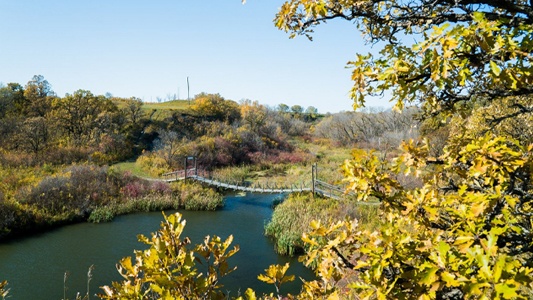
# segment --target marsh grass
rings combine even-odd
[[[171,195],[162,195],[150,194],[135,198],[129,197],[122,200],[113,202],[103,206],[96,207],[91,213],[88,219],[89,222],[97,223],[104,222],[110,222],[117,216],[137,212],[144,212],[159,211],[182,208],[181,207],[178,200]]]
[[[171,185],[172,193],[153,193],[147,194],[137,197],[125,197],[124,199],[115,201],[103,206],[96,207],[89,216],[88,221],[96,223],[112,221],[115,216],[139,212],[145,212],[171,210],[183,209],[190,210],[206,210],[213,211],[223,206],[223,196],[210,188],[206,188],[199,184],[186,182],[178,182]]]
[[[312,220],[319,220],[325,223],[334,217],[337,210],[338,202],[319,198],[314,199],[310,193],[303,193],[301,194],[292,194],[282,203],[278,205],[275,209],[271,219],[265,226],[265,235],[274,239],[276,251],[283,255],[295,255],[303,252],[303,243],[301,239],[302,233],[307,231],[308,227]]]
[[[327,223],[345,219],[346,218],[355,218],[359,220],[362,228],[369,229],[373,229],[379,227],[379,221],[377,217],[378,210],[377,206],[368,206],[358,205],[351,201],[347,200],[339,201],[317,197],[313,197],[311,193],[303,193],[299,194],[292,194],[282,203],[276,206],[271,219],[265,226],[265,234],[274,240],[276,250],[279,254],[292,256],[302,253],[304,249],[303,241],[301,239],[303,233],[310,230],[310,224],[313,220]]]

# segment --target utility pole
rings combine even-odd
[[[189,102],[189,107],[190,105],[190,91],[189,82],[189,78],[187,75],[187,88],[188,96],[187,98]]]

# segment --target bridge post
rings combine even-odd
[[[312,166],[312,192],[313,198],[315,195],[315,191],[316,187],[315,185],[316,179],[317,163],[314,163]]]
[[[197,163],[197,158],[196,156],[192,156],[194,157],[194,161],[195,175],[198,176]]]
[[[185,157],[184,162],[184,178],[186,181],[187,177],[187,161],[188,161],[187,157]]]

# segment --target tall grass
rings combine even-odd
[[[215,210],[223,206],[223,196],[219,193],[218,193],[213,189],[204,187],[198,183],[192,182],[177,182],[174,187],[181,206],[188,210]]]
[[[112,221],[115,216],[137,212],[143,212],[156,211],[184,209],[189,210],[215,210],[223,205],[223,196],[210,188],[206,188],[197,183],[185,182],[178,182],[171,186],[172,192],[153,192],[136,196],[136,193],[110,203],[104,206],[96,207],[89,216],[88,221],[97,223]]]
[[[291,194],[284,202],[277,206],[270,221],[265,225],[265,234],[274,239],[277,252],[283,255],[294,255],[302,252],[303,248],[303,243],[301,239],[302,234],[308,230],[308,227],[312,220],[316,220],[327,221],[333,218],[337,210],[338,202],[319,198],[313,199],[311,193],[303,193],[301,194]]]
[[[330,222],[340,220],[347,218],[357,218],[362,226],[369,229],[376,228],[379,224],[377,217],[377,206],[364,206],[356,205],[353,201],[345,200],[339,201],[315,197],[314,199],[311,193],[303,193],[301,194],[292,194],[282,203],[276,207],[271,219],[265,226],[265,235],[274,239],[276,251],[280,254],[285,255],[295,255],[303,252],[303,243],[301,239],[303,233],[309,230],[311,221]]]
[[[165,210],[175,210],[181,208],[180,203],[176,198],[171,195],[164,195],[150,194],[135,198],[130,197],[120,201],[116,201],[103,206],[96,207],[91,213],[88,219],[89,222],[97,223],[104,222],[109,222],[113,220],[115,216],[138,212],[162,211]]]

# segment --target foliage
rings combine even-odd
[[[106,117],[105,112],[110,112],[116,109],[113,103],[109,100],[103,97],[98,97],[94,95],[89,91],[82,90],[78,90],[71,95],[67,94],[64,98],[57,99],[54,104],[54,112],[60,126],[65,132],[69,139],[69,142],[78,145],[89,142],[92,134],[94,134],[94,130],[97,129],[104,131],[110,129],[104,126]]]
[[[523,299],[527,297],[533,279],[531,262],[533,239],[531,232],[533,159],[529,129],[531,125],[531,62],[532,42],[531,7],[524,1],[433,1],[430,6],[424,1],[369,0],[357,1],[314,1],[293,0],[285,2],[276,18],[276,26],[294,35],[310,35],[315,26],[337,18],[354,22],[369,41],[381,47],[379,56],[358,54],[356,61],[350,62],[354,84],[352,92],[355,108],[364,106],[366,97],[391,92],[392,100],[400,111],[408,103],[420,103],[424,130],[447,127],[450,133],[444,149],[438,152],[427,143],[407,142],[402,145],[403,154],[391,164],[371,152],[355,151],[353,157],[343,165],[349,190],[357,193],[359,200],[377,197],[382,203],[379,216],[386,222],[375,232],[360,229],[356,220],[324,225],[314,221],[312,232],[303,238],[310,247],[306,263],[317,264],[321,280],[305,286],[307,295],[315,297],[355,297],[367,299]],[[422,187],[408,188],[397,179],[401,173],[420,178]],[[342,276],[351,278],[346,286],[339,286]],[[448,137],[444,130],[433,141]]]
[[[294,281],[295,277],[294,275],[285,275],[289,267],[289,263],[282,266],[278,265],[273,265],[269,266],[269,268],[265,270],[265,274],[259,274],[258,279],[264,282],[270,284],[274,284],[278,298],[281,298],[280,287],[283,283]]]
[[[160,176],[164,173],[168,172],[170,170],[170,166],[167,163],[163,157],[159,156],[152,152],[144,152],[143,155],[139,156],[134,164],[137,166],[143,171],[147,173],[152,176]]]
[[[303,233],[307,231],[309,225],[312,220],[322,220],[326,222],[332,219],[338,213],[336,210],[338,203],[327,199],[313,199],[311,194],[291,194],[287,199],[277,206],[273,213],[271,220],[265,226],[265,235],[274,239],[276,251],[283,255],[294,255],[303,253],[304,245],[301,239]]]
[[[530,34],[533,30],[531,19],[533,14],[527,1],[436,1],[429,5],[424,1],[405,2],[394,0],[333,1],[327,0],[319,1],[291,0],[284,3],[276,17],[275,23],[278,28],[291,33],[291,37],[298,35],[311,35],[313,28],[332,19],[343,19],[355,23],[369,42],[382,46],[378,56],[358,54],[356,60],[349,63],[353,67],[352,78],[354,85],[352,92],[356,108],[364,105],[366,96],[380,95],[389,90],[396,107],[400,109],[407,103],[421,102],[426,113],[452,113],[466,104],[489,100],[504,96],[531,95],[532,91],[531,56],[533,45]],[[524,112],[533,110],[529,107],[524,107]]]
[[[3,281],[1,282],[0,283],[0,297],[1,295],[2,299],[6,299],[8,295],[9,291],[9,289],[7,287],[7,281]]]
[[[116,197],[119,193],[119,188],[115,183],[119,183],[118,174],[108,173],[107,168],[103,168],[91,166],[73,166],[64,170],[63,174],[44,178],[40,183],[27,192],[22,192],[19,196],[23,202],[34,206],[47,213],[52,215],[65,213],[72,214],[82,217],[89,214],[93,206],[100,205],[106,202],[109,197]]]
[[[218,94],[207,94],[203,93],[196,96],[193,104],[191,107],[191,109],[201,116],[203,116],[230,123],[240,118],[240,114],[238,104],[235,102],[230,100],[226,100]]]
[[[302,235],[310,230],[309,224],[314,220],[327,224],[336,220],[352,219],[355,218],[359,220],[363,228],[368,229],[373,229],[379,226],[377,219],[377,210],[375,206],[358,205],[352,201],[347,199],[342,201],[334,201],[330,199],[314,197],[308,193],[291,194],[280,204],[276,206],[271,219],[265,226],[265,234],[273,239],[275,243],[275,248],[278,253],[291,256],[303,253],[305,249],[304,241],[301,239]]]
[[[318,222],[312,223],[313,231],[303,237],[309,248],[307,263],[319,262],[317,272],[324,280],[314,292],[323,291],[327,294],[337,293],[340,279],[354,271],[360,272],[349,285],[351,291],[363,298],[413,298],[432,299],[437,298],[526,299],[533,278],[531,262],[532,237],[530,233],[531,196],[530,191],[532,187],[530,177],[533,160],[531,153],[533,146],[524,147],[514,140],[495,137],[489,134],[482,137],[470,139],[459,145],[451,145],[438,160],[427,158],[427,147],[404,143],[405,154],[389,167],[371,153],[357,152],[344,166],[350,189],[358,193],[360,201],[373,196],[383,201],[380,217],[387,221],[376,231],[361,230],[356,220],[324,225]],[[394,173],[401,172],[423,176],[430,171],[423,187],[412,190],[404,189],[394,178]],[[428,161],[440,162],[436,165],[426,166]]]
[[[194,182],[190,183],[184,182],[178,182],[175,186],[176,193],[182,207],[188,210],[215,210],[223,206],[224,203],[222,195],[218,193],[214,190],[210,188],[206,188],[199,184]]]
[[[481,107],[475,110],[470,114],[463,118],[456,116],[451,120],[449,128],[451,136],[457,136],[480,137],[484,135],[489,131],[497,135],[511,137],[526,145],[533,143],[533,117],[533,113],[525,114],[521,113],[521,108],[526,107],[532,100],[527,97],[509,97],[493,100],[489,105]]]
[[[180,213],[168,216],[164,216],[164,220],[161,224],[161,229],[149,238],[143,235],[138,235],[139,241],[149,246],[149,249],[135,251],[135,257],[134,261],[129,257],[122,259],[116,267],[125,281],[115,282],[110,286],[103,286],[104,293],[100,297],[104,299],[209,299],[225,299],[225,295],[220,290],[219,278],[231,273],[235,268],[230,267],[227,260],[239,250],[238,245],[230,249],[233,237],[229,236],[225,241],[216,236],[206,237],[203,243],[195,246],[193,251],[189,249],[190,240],[187,238],[179,239],[186,224]],[[205,269],[205,273],[198,269],[197,262]]]

